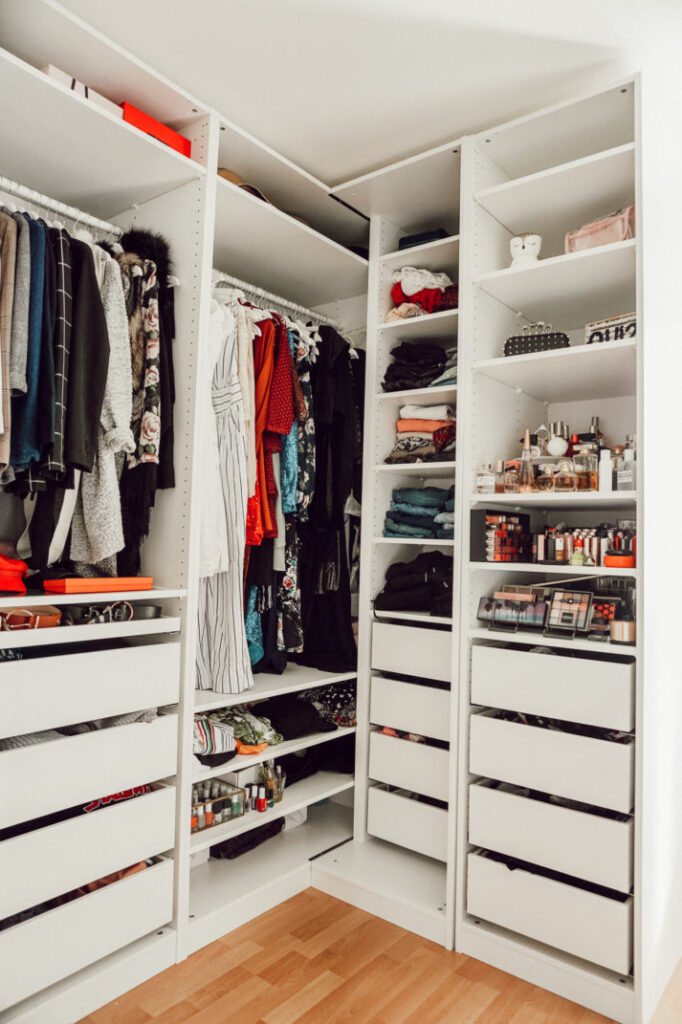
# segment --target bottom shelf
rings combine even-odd
[[[375,838],[368,837],[365,841],[355,840],[315,860],[312,865],[311,883],[314,887],[443,945],[447,945],[446,926],[446,865],[437,861]]]

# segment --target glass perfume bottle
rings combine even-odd
[[[554,480],[554,487],[555,491],[576,491],[576,475],[572,459],[564,457],[559,459],[555,473]]]
[[[495,470],[495,488],[494,486],[495,493],[503,493],[505,489],[505,476],[504,461],[500,459],[496,461]]]
[[[535,489],[535,484],[534,471],[531,456],[531,450],[530,431],[526,428],[524,436],[523,449],[521,462],[519,470],[519,491],[522,493],[532,493]]]
[[[535,480],[535,486],[537,491],[550,491],[554,490],[554,465],[550,463],[539,464],[537,476]]]
[[[510,463],[505,470],[504,479],[504,489],[506,493],[517,493],[519,490],[519,482],[518,463]]]
[[[483,463],[478,471],[476,481],[476,491],[480,494],[491,494],[495,492],[495,477],[490,465]]]

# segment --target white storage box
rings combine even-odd
[[[149,723],[137,723],[84,733],[34,745],[0,752],[0,821],[5,827],[55,811],[83,803],[175,774],[177,767],[177,747],[178,717],[174,714],[161,716]]]
[[[534,874],[519,868],[512,870],[505,864],[471,852],[468,857],[467,910],[470,914],[624,975],[630,971],[632,956],[633,900],[629,896],[623,901],[592,893],[578,887]]]
[[[474,646],[472,650],[472,703],[623,731],[631,731],[634,727],[635,661],[612,661],[543,654],[489,646]]]
[[[0,845],[0,876],[7,884],[0,885],[0,919],[31,907],[121,869],[169,850],[174,844],[176,787],[167,786],[145,795],[140,795],[4,841]]]
[[[430,738],[445,741],[449,740],[450,691],[437,689],[432,686],[408,683],[388,678],[373,676],[371,683],[370,722],[374,724],[424,735]]]
[[[452,673],[452,635],[450,631],[402,625],[374,621],[372,628],[372,668],[382,671],[442,681],[449,681]]]
[[[368,794],[368,831],[371,835],[443,862],[447,861],[447,811],[418,801],[401,792],[390,792],[379,787],[370,787]]]
[[[449,797],[449,754],[448,750],[374,732],[370,736],[369,775],[372,779],[409,790],[447,802]]]
[[[117,103],[113,102],[82,82],[53,65],[50,64],[40,70],[77,94],[89,100],[107,111],[115,117],[122,119],[123,115],[123,109]]]
[[[0,738],[20,735],[136,711],[177,703],[179,698],[180,662],[180,643],[163,643],[139,645],[4,663],[0,677]]]
[[[173,861],[167,860],[153,865],[138,873],[18,924],[0,933],[0,1011],[92,963],[169,922],[173,913]]]
[[[620,743],[502,720],[489,713],[475,714],[470,718],[470,769],[471,773],[625,813],[630,813],[634,800],[634,741]]]
[[[633,883],[633,822],[631,818],[625,821],[575,810],[501,790],[484,783],[469,786],[469,843],[625,893],[629,892]]]

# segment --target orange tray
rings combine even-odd
[[[108,592],[146,591],[152,590],[153,577],[105,577],[103,578],[70,578],[58,580],[49,580],[44,582],[44,589],[46,593],[69,594]]]

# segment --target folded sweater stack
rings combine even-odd
[[[428,611],[431,615],[448,616],[452,615],[452,588],[453,558],[439,551],[435,551],[421,554],[408,563],[395,563],[387,568],[384,588],[375,599],[375,609],[381,611]]]
[[[385,321],[407,318],[425,312],[432,313],[447,309],[454,309],[458,307],[458,288],[445,273],[434,273],[428,270],[412,267],[404,267],[393,273],[393,286],[391,292],[391,297],[395,305],[386,316]]]
[[[426,387],[440,377],[445,369],[448,356],[443,348],[434,343],[403,342],[391,350],[392,362],[387,369],[382,384],[383,390],[389,392]]]
[[[456,435],[455,412],[450,405],[421,406],[408,404],[401,407],[400,418],[397,422],[397,435],[393,449],[384,461],[388,463],[396,463],[432,461],[446,461],[454,457]]]
[[[406,487],[393,489],[390,508],[386,515],[383,533],[384,537],[423,538],[451,539],[454,535],[454,486],[448,490],[436,487],[412,488]]]

